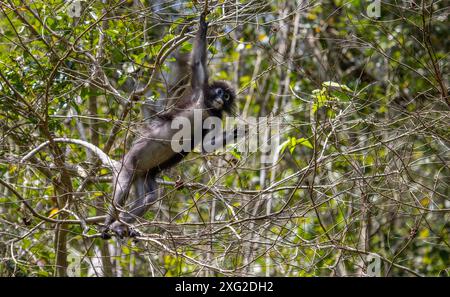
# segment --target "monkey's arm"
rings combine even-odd
[[[225,131],[221,134],[217,135],[212,134],[205,138],[202,145],[202,153],[210,153],[218,149],[223,148],[229,144],[236,143],[238,140],[243,138],[249,132],[246,130],[241,130],[237,128],[232,129],[234,130],[229,131]],[[213,132],[208,132],[211,133]]]
[[[206,39],[208,24],[205,19],[207,14],[202,13],[200,17],[199,29],[198,29],[193,46],[193,49],[191,59],[191,69],[192,73],[191,76],[191,86],[193,90],[199,89],[202,90],[208,83],[208,75],[206,62],[207,60],[207,43]]]

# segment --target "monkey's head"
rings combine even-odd
[[[228,83],[224,81],[216,81],[209,85],[206,94],[206,98],[205,103],[208,108],[212,109],[213,112],[221,115],[222,111],[229,113],[233,112],[234,107],[234,103],[236,98],[236,94],[234,88]]]

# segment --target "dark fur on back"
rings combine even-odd
[[[235,106],[236,94],[234,89],[228,82],[224,81],[213,81],[207,88],[204,92],[205,96],[206,96],[205,101],[206,108],[208,108],[212,116],[216,116],[222,119],[223,112],[230,114],[235,111]],[[191,99],[188,92],[193,92],[190,90],[186,90],[182,99],[169,109],[156,115],[156,120],[171,121],[177,115],[179,111],[188,108],[192,104]],[[224,103],[223,110],[215,110],[211,104],[211,100],[215,98],[216,94],[213,91],[218,88],[220,88],[229,95],[229,100]]]
[[[208,109],[211,116],[216,116],[222,119],[223,112],[230,113],[234,111],[235,104],[236,94],[233,87],[227,82],[223,81],[215,81],[207,87],[204,93],[206,97],[205,100],[205,104]],[[149,125],[156,125],[156,126],[164,124],[164,122],[173,120],[179,111],[188,107],[192,104],[189,100],[185,100],[180,102],[176,105],[170,110],[166,112],[159,114],[155,120]],[[149,174],[156,175],[162,171],[171,167],[179,163],[189,152],[183,152],[185,151],[175,154],[173,158],[164,162],[158,166],[149,171]],[[210,106],[211,101],[217,96],[214,91],[216,88],[221,88],[224,92],[229,95],[229,99],[226,101],[224,101],[223,110],[217,110]],[[205,130],[203,132],[203,137],[209,131]],[[190,98],[190,96],[185,96],[185,98]]]

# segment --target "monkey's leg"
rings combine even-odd
[[[134,237],[139,236],[139,233],[133,229],[126,226],[134,222],[137,218],[141,218],[147,212],[149,208],[152,204],[157,198],[158,194],[158,190],[155,175],[146,173],[148,175],[136,178],[134,183],[136,192],[136,198],[125,206],[129,211],[120,213],[120,222],[118,221],[114,222],[111,228],[119,237],[129,236],[130,237]],[[127,224],[120,223],[122,222]]]
[[[113,222],[120,216],[117,208],[123,208],[125,202],[128,196],[129,192],[134,180],[134,170],[127,169],[127,167],[123,166],[118,174],[117,178],[115,180],[115,187],[114,198],[109,208],[107,216],[105,220],[105,228],[102,232],[102,238],[106,239],[110,238],[108,231],[110,229],[114,231],[119,237],[123,237],[122,233],[126,233],[126,230],[121,230],[124,228],[120,228],[121,224],[116,224],[120,222]]]
[[[147,211],[152,204],[157,198],[158,194],[158,186],[156,180],[156,175],[147,173],[145,176],[140,178],[136,180],[136,183],[142,183],[140,184],[136,184],[137,196],[135,200],[131,201],[127,209],[129,209],[129,212],[125,212],[120,214],[121,220],[125,222],[130,223],[134,222],[136,218],[141,218]]]

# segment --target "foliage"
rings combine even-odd
[[[251,117],[282,118],[282,129],[269,140],[276,145],[275,154],[268,164],[263,153],[243,153],[233,146],[206,156],[194,151],[185,162],[161,175],[161,198],[137,227],[143,236],[137,240],[101,240],[98,236],[99,225],[85,219],[103,215],[113,189],[109,170],[98,165],[96,158],[82,147],[71,144],[51,144],[24,163],[20,158],[43,142],[60,136],[93,142],[117,161],[124,154],[139,126],[172,99],[174,82],[187,73],[182,57],[192,49],[190,41],[203,7],[201,1],[1,1],[0,5],[0,275],[37,276],[66,275],[71,268],[78,275],[156,276],[205,275],[328,276],[333,275],[448,276],[450,267],[449,107],[448,85],[448,8],[446,1],[413,1],[381,2],[380,18],[368,17],[366,10],[369,1],[210,1],[210,73],[213,79],[229,80],[239,89],[237,114],[244,120]],[[79,17],[70,11],[78,3],[82,4]]]

